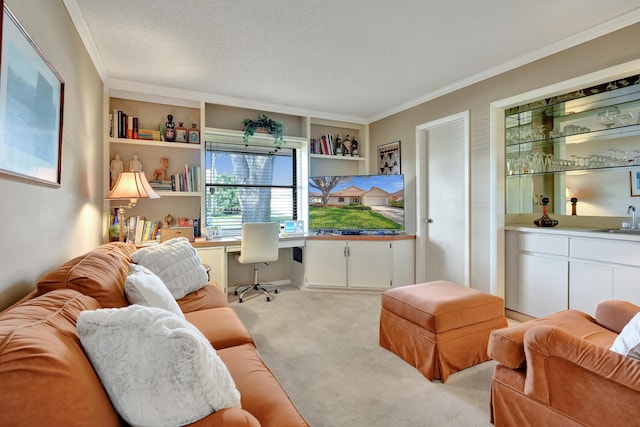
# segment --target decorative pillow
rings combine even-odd
[[[640,313],[637,313],[625,326],[616,339],[610,349],[610,350],[618,353],[627,356],[637,359],[640,359]]]
[[[208,281],[207,273],[196,251],[187,238],[181,237],[166,241],[160,244],[143,248],[133,253],[131,257],[135,263],[146,267],[158,276],[166,286],[176,300],[182,298],[186,295],[203,287]]]
[[[77,328],[81,343],[118,413],[131,425],[174,426],[192,423],[218,410],[239,405],[240,395],[226,367],[206,338],[189,322],[163,309],[134,305],[119,309],[102,309],[81,312],[77,322]]]
[[[137,304],[149,307],[153,307],[162,308],[178,315],[183,318],[185,317],[176,301],[160,278],[144,266],[130,263],[129,266],[129,273],[126,278],[125,283],[125,291],[127,298],[131,304]]]

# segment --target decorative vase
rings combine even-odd
[[[549,217],[548,213],[548,209],[549,197],[542,197],[543,211],[543,216],[533,221],[535,225],[541,227],[553,227],[558,225],[558,220],[553,219]]]

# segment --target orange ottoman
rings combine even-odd
[[[430,380],[438,377],[444,383],[450,374],[488,360],[487,349],[489,335],[492,330],[508,326],[504,311],[504,302],[502,298],[446,281],[435,281],[391,289],[383,292],[381,299],[382,306],[380,320],[380,345],[396,354],[415,367]]]

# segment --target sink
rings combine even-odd
[[[611,233],[627,234],[636,235],[640,235],[640,229],[605,229],[600,231]]]

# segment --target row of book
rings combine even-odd
[[[310,145],[310,150],[311,154],[316,154],[335,155],[336,153],[337,146],[334,142],[333,136],[329,134],[325,134],[318,138],[312,138]]]
[[[186,165],[183,171],[170,176],[170,179],[162,180],[149,180],[149,183],[154,190],[159,191],[193,192],[199,192],[201,187],[199,178],[200,176],[200,167],[193,167]]]
[[[131,216],[126,222],[127,231],[126,240],[129,242],[136,244],[140,244],[154,242],[159,238],[160,229],[162,226],[162,221],[157,221],[147,220],[139,216]]]
[[[139,139],[160,141],[161,139],[160,130],[143,129],[139,129],[139,122],[138,118],[127,114],[123,111],[118,109],[114,109],[113,114],[109,114],[110,126],[110,137],[118,138]]]
[[[139,245],[154,243],[158,242],[162,226],[162,221],[158,221],[148,220],[143,217],[137,216],[131,216],[125,223],[127,231],[126,236],[126,241]],[[194,231],[194,237],[200,237],[201,235],[199,218],[187,218],[181,217],[177,219],[177,227],[192,227]]]

